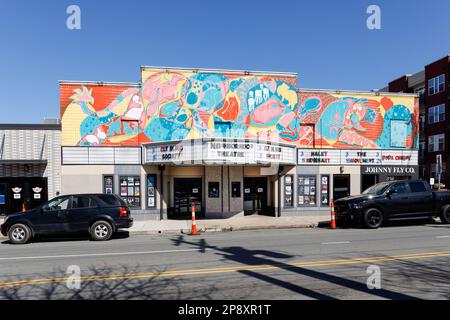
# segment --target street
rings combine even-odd
[[[93,242],[84,237],[65,239],[41,239],[27,245],[11,245],[4,241],[0,244],[0,299],[231,299],[235,300],[256,299],[450,299],[450,226],[437,223],[411,223],[388,226],[377,230],[357,229],[342,229],[332,230],[324,228],[247,231],[208,233],[194,236],[184,235],[152,235],[130,236],[124,231],[108,242]],[[371,289],[367,288],[367,268],[372,265],[379,266],[381,273],[381,289]],[[81,268],[80,289],[68,288],[67,283],[67,268],[74,265]]]

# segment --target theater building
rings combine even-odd
[[[61,128],[60,123],[51,123],[37,124],[0,124],[0,215],[12,213],[36,207],[59,194],[61,190],[61,155],[60,140]]]
[[[113,83],[60,81],[61,120],[62,193],[95,192],[116,193],[129,203],[135,213],[148,213],[156,219],[189,217],[192,202],[196,204],[197,214],[208,217],[227,217],[239,214],[297,215],[308,210],[328,210],[331,199],[359,193],[368,186],[383,180],[417,177],[418,117],[418,103],[416,95],[367,92],[296,89],[297,75],[290,73],[142,67],[140,83]]]

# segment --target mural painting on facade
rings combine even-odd
[[[102,108],[97,108],[93,90],[100,90],[94,86],[79,85],[71,90],[68,105],[61,105],[63,131],[63,146],[91,146],[138,145],[144,143],[199,138],[229,137],[238,138],[256,138],[293,144],[300,147],[347,148],[415,148],[417,143],[414,138],[417,133],[417,109],[414,98],[404,98],[399,104],[392,98],[380,96],[362,97],[335,95],[323,92],[309,93],[298,93],[292,82],[281,77],[226,74],[205,72],[195,73],[156,71],[144,77],[141,87],[124,88],[120,93],[112,97],[110,103]],[[64,135],[67,130],[78,132]]]

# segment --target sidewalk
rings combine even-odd
[[[321,224],[325,224],[329,222],[329,214],[310,214],[312,215],[293,216],[281,217],[277,218],[273,217],[256,215],[235,217],[224,219],[211,219],[197,220],[197,231],[202,232],[220,232],[244,230],[278,229],[299,228],[312,228],[317,227]],[[186,234],[191,232],[191,220],[135,220],[132,228],[127,229],[132,235],[147,234]],[[3,223],[3,218],[0,218],[0,223]],[[1,234],[0,238],[4,238]]]
[[[219,232],[245,230],[274,229],[299,228],[311,228],[316,227],[321,223],[326,223],[329,219],[329,215],[309,215],[282,217],[278,218],[273,217],[253,215],[242,217],[234,217],[226,219],[205,219],[196,221],[198,232]],[[136,220],[132,228],[128,229],[131,234],[159,234],[168,233],[173,234],[190,233],[191,229],[191,220],[163,220],[159,221],[151,220],[142,221]]]

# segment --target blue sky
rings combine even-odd
[[[109,0],[0,0],[0,111],[0,123],[40,123],[43,117],[59,117],[59,94],[58,79],[138,82],[140,65],[280,71],[298,72],[298,87],[368,90],[382,87],[389,81],[403,74],[416,72],[429,63],[450,53],[450,0],[380,0],[310,1],[288,0],[279,1],[227,0],[152,1],[136,0],[117,1]],[[71,3],[81,7],[81,30],[67,30],[66,25],[66,9]],[[366,9],[371,3],[381,6],[382,30],[368,30]]]

